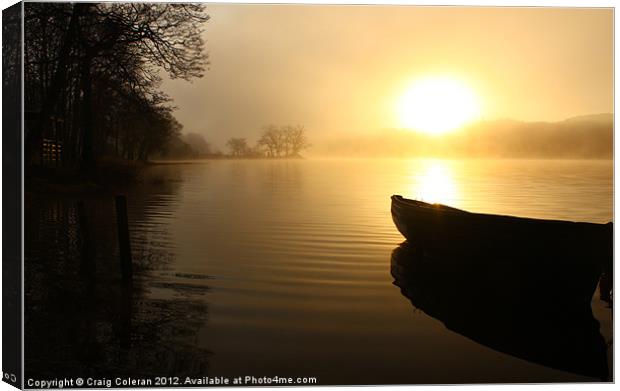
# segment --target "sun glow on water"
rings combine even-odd
[[[415,199],[431,203],[440,203],[450,205],[455,205],[458,195],[458,190],[450,167],[444,162],[437,160],[431,160],[425,163],[422,173],[417,175],[413,178],[414,182],[412,186],[411,193]]]

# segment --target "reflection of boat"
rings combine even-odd
[[[473,269],[461,266],[474,261],[459,259],[466,262],[453,262],[440,256],[433,258],[431,253],[406,242],[393,251],[391,267],[394,283],[416,308],[443,322],[447,328],[495,350],[535,363],[562,370],[606,380],[609,376],[607,361],[606,343],[599,331],[599,323],[593,316],[589,301],[583,299],[584,292],[570,291],[562,274],[539,273],[534,269],[524,270],[521,266],[517,269],[502,263],[491,266],[490,260],[482,262],[488,266],[483,269]],[[458,266],[446,269],[445,264]],[[568,294],[573,300],[566,300]]]

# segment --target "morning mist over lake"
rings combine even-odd
[[[23,26],[24,47],[3,41],[4,130],[20,122],[19,108],[23,101],[23,135],[10,133],[15,146],[5,164],[19,179],[23,162],[23,195],[15,185],[12,219],[23,222],[24,255],[8,263],[6,275],[24,276],[24,352],[23,384],[29,388],[82,386],[87,387],[146,387],[386,385],[613,382],[614,78],[613,8],[559,7],[458,7],[365,5],[29,2],[3,10],[3,37],[18,37]],[[6,280],[18,289],[19,277]]]
[[[209,70],[203,78],[190,84],[179,81],[164,81],[163,90],[174,95],[178,109],[176,115],[187,131],[200,133],[219,148],[224,148],[228,135],[236,134],[253,142],[258,139],[261,126],[271,124],[302,124],[312,131],[312,147],[307,154],[328,155],[347,154],[347,145],[332,147],[336,142],[355,145],[357,140],[389,138],[398,130],[413,129],[428,133],[428,127],[482,123],[481,128],[514,128],[514,137],[528,139],[548,122],[544,134],[571,118],[613,112],[613,14],[607,9],[568,8],[525,8],[445,7],[273,5],[209,5],[211,19],[203,32],[210,56]],[[585,119],[582,129],[597,128],[589,143],[605,144],[607,150],[602,156],[609,159],[612,117]],[[480,132],[479,141],[489,145],[497,137],[492,130]],[[534,144],[550,144],[542,135]],[[580,144],[586,138],[570,133]],[[444,128],[440,133],[462,133]],[[558,128],[557,140],[566,138]],[[379,145],[368,152],[376,155]],[[598,130],[602,121],[605,131]]]

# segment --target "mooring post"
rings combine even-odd
[[[131,284],[133,275],[132,261],[128,222],[127,213],[127,206],[126,197],[123,195],[117,195],[115,199],[117,219],[118,239],[122,278],[124,283]]]

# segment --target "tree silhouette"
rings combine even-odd
[[[248,146],[246,138],[232,138],[227,141],[226,145],[230,150],[232,156],[238,157],[245,156],[248,151]]]
[[[256,145],[260,148],[264,148],[268,157],[279,157],[282,150],[283,138],[283,134],[280,128],[274,125],[269,125],[264,127],[263,126],[263,131]]]
[[[304,126],[297,125],[295,126],[288,126],[284,128],[283,133],[284,131],[285,146],[286,156],[299,156],[300,152],[310,146],[307,140],[306,133]]]
[[[208,62],[202,37],[204,23],[209,19],[202,5],[188,4],[105,3],[26,3],[25,8],[25,70],[26,112],[31,113],[26,138],[26,151],[31,163],[37,159],[37,149],[44,137],[63,141],[65,153],[65,163],[76,163],[87,167],[92,165],[98,155],[111,152],[127,158],[146,159],[151,152],[161,147],[162,133],[172,135],[181,126],[172,118],[171,109],[165,105],[170,99],[158,89],[162,81],[158,70],[164,70],[172,78],[189,79],[202,76]]]
[[[309,147],[310,145],[307,140],[305,128],[302,125],[278,127],[274,125],[264,126],[261,135],[257,143],[258,148],[262,148],[268,157],[294,157],[299,156],[301,151]]]

